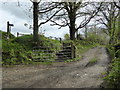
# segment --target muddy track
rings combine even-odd
[[[103,81],[104,74],[107,70],[110,60],[107,54],[106,49],[107,48],[101,47],[97,47],[90,49],[90,50],[83,54],[83,59],[75,62],[67,63],[59,62],[61,63],[56,63],[49,65],[28,65],[24,66],[24,65],[7,68],[3,67],[3,75],[2,82],[3,88],[95,88],[104,87],[103,85],[104,79]],[[90,60],[96,57],[97,61],[95,64],[89,65],[87,64],[91,61]]]

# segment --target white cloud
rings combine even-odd
[[[64,27],[60,29],[57,29],[60,27],[56,26],[50,26],[51,22],[49,22],[45,24],[41,27],[43,28],[40,28],[40,32],[42,29],[42,31],[47,30],[45,32],[45,36],[47,37],[51,36],[56,37],[58,38],[61,37],[63,38],[66,33],[69,33],[69,28],[68,27]]]
[[[22,2],[22,7],[18,7],[16,4],[18,3],[16,2],[8,2],[4,4],[5,3],[0,2],[0,30],[6,31],[7,26],[5,25],[7,25],[7,21],[8,21],[12,24],[14,24],[14,27],[10,28],[12,29],[11,33],[15,35],[16,35],[17,32],[23,33],[27,33],[31,34],[33,31],[24,26],[25,23],[29,24],[27,25],[32,25],[32,18],[29,18],[28,15],[30,15],[30,12],[27,11],[29,6],[30,5],[26,6],[25,5],[26,3],[23,4]],[[49,37],[48,36],[58,37],[62,37],[65,35],[63,34],[69,33],[68,28],[64,28],[58,29],[58,27],[56,26],[50,26],[50,22],[48,22],[48,23],[42,26],[42,30],[46,30],[45,35],[45,36]]]
[[[11,28],[12,32],[11,30],[12,34],[16,34],[18,32],[27,33],[31,33],[31,31],[23,25],[25,24],[23,23],[30,23],[29,19],[27,18],[25,14],[23,14],[21,10],[17,7],[12,8],[11,5],[11,3],[8,3],[7,8],[5,4],[4,6],[1,2],[0,5],[0,29],[4,31],[6,31],[7,27],[7,21],[8,21],[12,24],[14,24],[14,27]],[[31,21],[32,23],[32,20]]]

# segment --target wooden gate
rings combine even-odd
[[[74,47],[73,43],[63,43],[62,50],[57,53],[56,52],[57,59],[58,61],[62,61],[75,58],[76,56],[75,52],[76,53],[75,45]]]
[[[38,46],[37,46],[33,48],[33,52],[34,56],[33,54],[34,58],[34,61],[42,61],[42,62],[47,60],[48,61],[54,61],[56,59],[56,55],[55,51],[50,50],[51,47],[52,49],[52,47]]]
[[[76,53],[75,55],[76,51],[75,46],[74,47],[73,43],[63,43],[61,47],[61,50],[59,51],[51,50],[52,47],[38,46],[34,47],[33,50],[34,56],[33,54],[34,58],[34,61],[41,61],[39,62],[44,61],[64,61],[70,59],[72,59],[76,57]]]

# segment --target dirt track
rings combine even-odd
[[[64,62],[59,63],[55,63],[51,65],[24,65],[7,68],[3,67],[3,80],[2,82],[3,88],[96,88],[103,87],[103,82],[104,82],[102,78],[104,77],[104,74],[102,73],[106,72],[108,65],[110,61],[108,56],[104,47],[98,47],[91,49],[83,54],[83,59],[75,62],[67,63],[62,63]],[[97,58],[97,63],[96,63],[92,65],[88,65],[89,61],[93,58]]]

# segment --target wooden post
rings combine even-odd
[[[9,39],[9,31],[10,33],[9,28],[9,20],[7,23],[7,39]]]
[[[73,44],[74,54],[74,58],[76,58],[76,49],[74,45]]]
[[[17,38],[19,36],[19,32],[17,32]]]
[[[60,39],[60,43],[62,43],[62,38],[58,38]]]
[[[9,23],[9,20],[7,23],[7,39],[9,39],[10,27],[15,25]]]
[[[73,45],[71,42],[71,57],[73,60],[74,56]]]
[[[87,29],[87,25],[85,25],[85,38],[86,40],[88,36],[87,35],[87,31],[88,33]],[[86,13],[85,15],[85,22],[86,20]]]
[[[75,45],[74,47],[73,43],[71,43],[71,56],[72,60],[74,58],[76,58],[76,54],[75,51],[76,53],[75,49]]]

